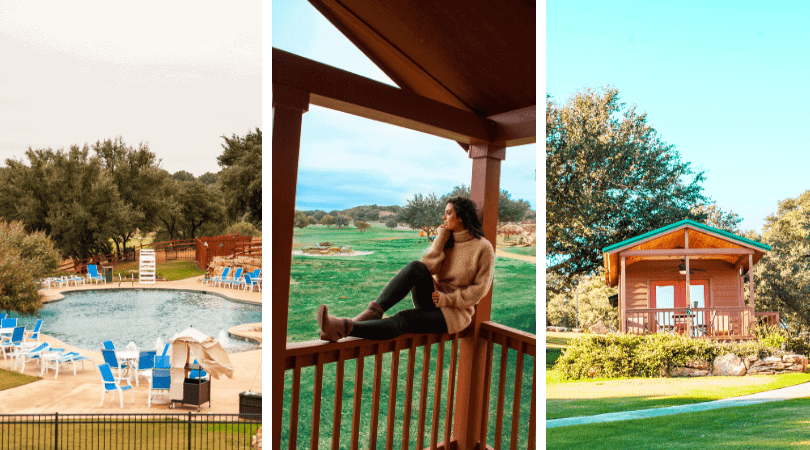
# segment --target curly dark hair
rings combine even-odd
[[[457,216],[474,238],[478,239],[484,237],[484,233],[481,222],[477,214],[477,206],[473,201],[465,197],[457,196],[447,200],[447,203],[453,204],[454,209]],[[451,234],[451,236],[444,248],[450,248],[454,246],[454,240]]]

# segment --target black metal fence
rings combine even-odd
[[[0,449],[7,450],[80,450],[142,449],[147,450],[250,450],[253,437],[261,426],[261,414],[60,414],[42,415],[0,415]]]

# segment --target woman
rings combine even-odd
[[[443,217],[444,224],[440,226],[435,240],[419,261],[412,261],[393,278],[375,301],[370,303],[367,309],[354,318],[340,318],[329,315],[325,304],[318,309],[318,321],[321,340],[336,341],[347,336],[381,340],[391,339],[405,333],[458,333],[470,324],[475,306],[488,291],[492,281],[495,257],[491,243],[483,238],[484,234],[476,212],[475,202],[463,197],[456,197],[448,200]],[[415,308],[401,311],[393,316],[383,319],[383,314],[406,296],[410,290]]]

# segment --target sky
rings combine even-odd
[[[470,185],[472,162],[462,148],[453,141],[315,106],[311,106],[303,118],[296,204],[298,210],[341,210],[355,206],[376,204],[381,206],[396,205],[404,206],[415,194],[443,196],[461,184]],[[393,82],[358,49],[305,0],[274,0],[272,4],[272,46],[316,61],[349,71],[394,86]],[[506,148],[506,159],[501,166],[501,189],[508,192],[513,200],[524,199],[536,210],[536,144]]]
[[[203,0],[191,2],[168,2],[149,0],[135,2],[83,1],[79,2],[2,0],[0,8],[0,167],[8,158],[27,160],[24,155],[27,149],[66,149],[75,144],[80,146],[121,136],[126,144],[137,148],[142,141],[162,160],[161,167],[172,173],[184,170],[197,176],[221,170],[215,159],[222,153],[223,136],[244,135],[262,125],[262,3],[258,0],[227,2]]]
[[[675,145],[683,160],[690,162],[693,168],[706,171],[705,192],[725,211],[732,211],[742,216],[741,229],[761,232],[765,217],[776,212],[780,200],[797,197],[810,187],[807,129],[810,118],[810,92],[807,88],[810,60],[807,50],[810,46],[810,2],[699,1],[578,1],[546,0],[546,91],[560,104],[587,86],[597,90],[609,84],[619,90],[622,101],[648,114],[648,120],[666,143]]]

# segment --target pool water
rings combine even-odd
[[[259,348],[255,342],[234,338],[227,335],[227,329],[238,324],[262,322],[261,305],[257,305],[232,301],[217,295],[199,292],[160,290],[125,290],[110,289],[94,291],[64,292],[64,300],[46,303],[37,316],[18,318],[18,325],[24,325],[31,331],[39,318],[43,319],[42,333],[53,336],[70,345],[85,349],[96,350],[102,347],[102,341],[112,340],[117,349],[123,348],[130,342],[135,342],[140,350],[154,350],[158,337],[165,343],[175,334],[191,326],[219,340],[228,353],[250,350]]]

